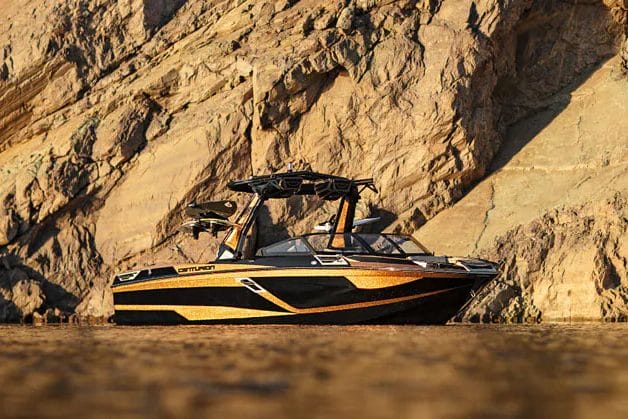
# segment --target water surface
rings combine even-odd
[[[394,417],[403,418],[435,417],[444,418],[500,417],[527,418],[571,417],[575,418],[628,417],[628,324],[509,326],[484,325],[424,327],[406,326],[358,326],[354,327],[272,326],[136,327],[0,326],[0,417],[194,417],[327,418],[333,416],[364,418]]]

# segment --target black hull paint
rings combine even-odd
[[[211,320],[190,321],[172,311],[116,311],[114,321],[121,325],[129,324],[138,325],[223,324],[303,324],[336,325],[363,324],[444,324],[455,315],[462,306],[469,300],[472,287],[468,286],[463,286],[458,288],[412,300],[371,307],[341,310],[318,313],[298,314],[282,316]]]

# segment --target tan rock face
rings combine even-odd
[[[619,55],[621,58],[621,67],[625,75],[628,74],[628,2],[625,0],[604,0],[604,4],[610,9],[612,17],[619,25],[623,26],[623,33]]]
[[[16,258],[9,256],[2,256],[0,259],[0,311],[3,321],[22,321],[31,319],[36,312],[43,309],[46,299],[46,295],[43,289],[44,284],[40,281],[31,277],[32,276],[37,277],[37,274],[16,263]]]
[[[468,320],[530,321],[626,319],[628,315],[628,294],[624,286],[628,253],[623,243],[628,224],[625,212],[628,188],[628,123],[622,118],[617,118],[609,110],[628,105],[628,80],[616,77],[618,60],[613,59],[601,67],[567,96],[562,92],[557,95],[549,111],[538,113],[511,126],[501,150],[493,163],[495,171],[457,203],[428,222],[415,236],[440,253],[471,254],[506,262],[502,278],[461,318]]]
[[[413,231],[461,198],[486,173],[506,134],[551,105],[557,92],[565,91],[626,45],[620,3],[524,0],[516,2],[449,0],[427,1],[267,1],[58,0],[50,2],[8,0],[2,7],[7,23],[0,34],[0,249],[42,281],[47,307],[102,317],[112,313],[108,282],[114,271],[145,264],[210,259],[212,246],[208,241],[195,242],[177,232],[183,206],[196,199],[233,198],[224,188],[229,180],[282,169],[291,161],[298,167],[356,177],[374,177],[382,193],[367,195],[361,213],[395,214],[385,217],[388,228]],[[262,244],[293,232],[302,232],[330,216],[328,206],[294,201],[270,207],[260,222],[258,242]],[[608,166],[617,164],[617,157],[610,155]],[[270,221],[279,223],[279,229],[270,230]]]
[[[26,280],[21,280],[16,283],[11,290],[12,294],[12,301],[18,309],[23,318],[32,314],[41,307],[45,299],[45,296],[41,287],[37,282]]]
[[[619,192],[628,192],[628,121],[624,118],[617,118],[615,110],[625,109],[628,103],[628,79],[616,77],[618,61],[613,58],[570,91],[562,91],[546,101],[548,108],[510,126],[506,133],[506,139],[491,168],[494,172],[480,183],[453,207],[431,219],[415,236],[430,248],[442,253],[468,255],[490,246],[496,237],[519,225],[526,224],[558,206],[574,207],[592,201],[601,201]]]
[[[604,201],[586,204],[575,207],[555,209],[525,225],[520,226],[497,238],[493,247],[482,252],[482,256],[503,262],[503,274],[499,280],[485,289],[461,317],[466,320],[479,321],[521,321],[628,320],[628,276],[626,269],[628,250],[625,243],[628,238],[627,198],[625,192],[615,194]]]
[[[9,209],[7,210],[5,209],[4,213],[0,217],[0,246],[6,245],[12,241],[15,237],[17,233],[18,229],[18,225],[15,217],[13,211]]]

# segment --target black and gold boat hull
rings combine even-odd
[[[369,324],[441,324],[447,322],[470,298],[472,292],[491,279],[490,275],[473,275],[454,272],[425,272],[415,268],[409,263],[401,262],[399,269],[358,267],[330,267],[322,268],[248,266],[241,264],[216,264],[162,268],[136,272],[134,277],[119,276],[113,286],[115,322],[119,324]]]

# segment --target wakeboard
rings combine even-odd
[[[214,218],[225,219],[230,217],[237,211],[237,204],[233,201],[226,200],[222,201],[214,201],[199,203],[195,203],[189,204],[185,211],[187,215],[194,218]]]

